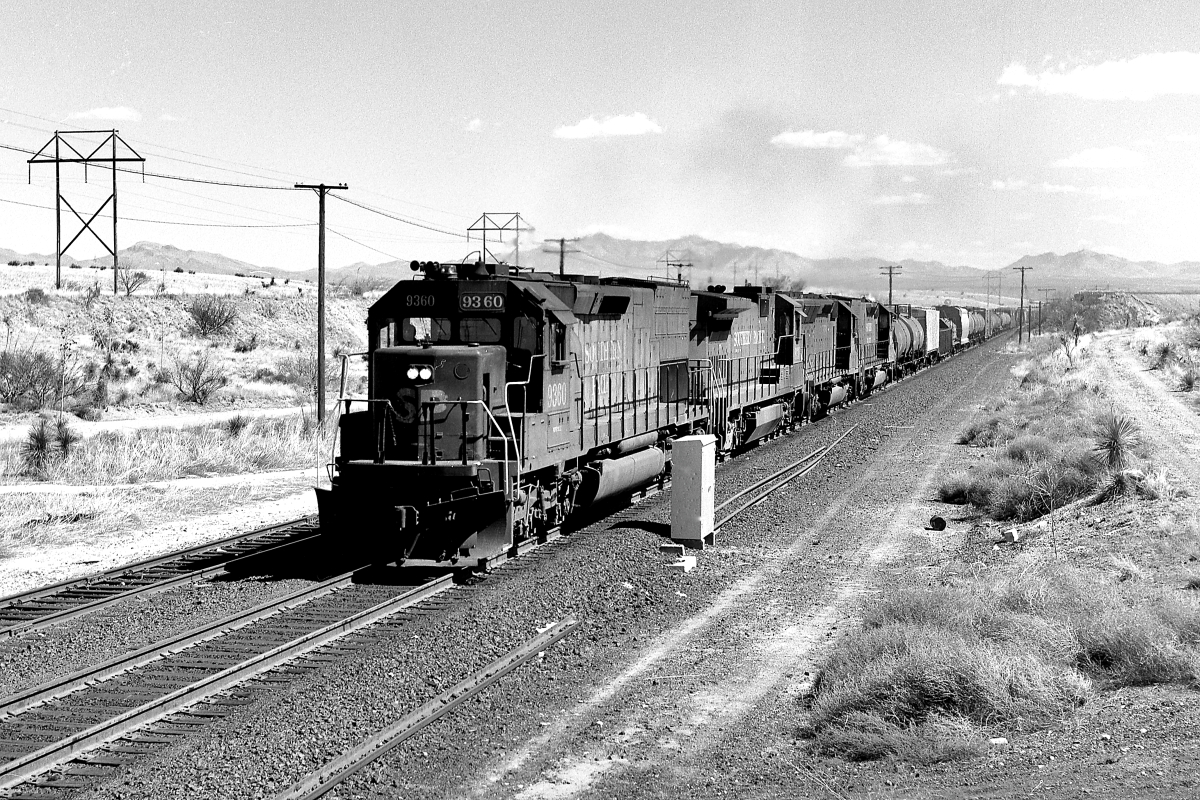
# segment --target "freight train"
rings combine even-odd
[[[452,264],[413,262],[416,279],[398,282],[368,311],[368,389],[366,398],[339,397],[338,445],[330,470],[331,486],[317,489],[322,533],[383,560],[485,567],[524,541],[554,533],[572,514],[667,478],[671,440],[700,432],[715,434],[721,457],[808,422],[1014,324],[1012,313],[960,307],[887,306],[866,298],[783,292],[760,286],[690,288],[685,282],[538,273],[495,263]]]

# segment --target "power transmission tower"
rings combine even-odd
[[[525,227],[521,227],[522,220],[519,212],[517,215],[517,226],[513,229],[515,233],[514,238],[514,265],[519,268],[520,266],[520,242],[519,237],[521,232],[534,230],[533,226]]]
[[[543,248],[542,252],[547,253],[552,253],[557,252],[559,255],[559,277],[565,276],[565,255],[569,253],[578,253],[582,251],[574,248],[567,249],[566,244],[569,242],[577,242],[580,238],[574,238],[568,239],[564,237],[556,239],[549,239],[544,241],[545,244],[558,244],[557,250]]]
[[[1025,273],[1034,268],[1027,266],[1012,267],[1013,269],[1022,273],[1021,274],[1020,309],[1018,319],[1018,343],[1022,343],[1022,328],[1021,324],[1025,321],[1025,309],[1024,305],[1025,287]]]
[[[681,283],[683,282],[682,275],[682,268],[688,268],[689,272],[689,286],[691,282],[691,269],[694,265],[692,261],[686,260],[687,256],[686,252],[672,249],[668,249],[656,259],[656,265],[662,265],[669,281],[672,269],[676,269],[676,279]]]
[[[319,201],[318,281],[318,325],[316,395],[318,424],[323,426],[325,418],[325,384],[326,380],[325,363],[325,309],[326,305],[325,294],[325,200],[327,192],[334,190],[345,190],[349,187],[345,184],[327,185],[321,184],[295,184],[296,189],[312,189],[316,191]]]
[[[487,234],[490,230],[499,234],[505,231],[515,231],[520,229],[520,212],[492,212],[482,214],[480,218],[468,228],[468,239],[471,233],[479,233],[481,237],[481,262],[486,266],[490,252],[487,248]],[[500,263],[493,255],[493,262]]]
[[[880,270],[881,274],[885,272],[888,276],[889,286],[889,295],[888,304],[890,307],[893,303],[893,277],[894,275],[902,272],[903,267],[898,265],[890,265]]]
[[[55,131],[53,138],[28,160],[31,180],[31,164],[51,163],[55,164],[56,212],[56,289],[61,289],[61,257],[85,230],[90,232],[113,257],[113,281],[114,295],[118,294],[118,273],[119,269],[117,229],[117,163],[136,162],[143,164],[143,181],[145,159],[121,138],[116,129],[93,131]],[[83,163],[86,183],[88,164],[107,165],[112,172],[112,193],[86,221],[63,196],[61,188],[61,167],[62,163]],[[64,203],[83,225],[66,246],[62,247],[62,207]],[[112,247],[107,243],[91,225],[111,201],[112,207]],[[86,136],[105,135],[104,139],[85,155],[81,151],[87,151],[92,143],[76,148],[65,136]],[[118,155],[118,142],[130,155]],[[111,147],[110,154],[102,156],[99,152],[107,146]],[[70,151],[70,155],[64,157],[63,148]],[[47,150],[53,146],[53,157]]]

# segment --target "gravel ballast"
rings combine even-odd
[[[137,764],[109,784],[83,794],[89,798],[268,797],[532,636],[537,629],[570,614],[581,620],[581,627],[529,665],[414,737],[330,797],[595,796],[689,796],[697,779],[696,796],[742,796],[735,783],[716,785],[722,769],[736,774],[738,763],[761,762],[760,741],[740,734],[749,712],[765,699],[802,693],[817,650],[860,601],[867,571],[885,567],[909,539],[928,489],[930,459],[937,459],[956,431],[955,418],[1005,380],[1008,361],[991,342],[789,436],[770,442],[718,468],[718,500],[840,436],[851,424],[859,426],[812,471],[725,527],[691,574],[671,572],[659,552],[669,518],[669,491],[506,565],[477,583],[452,589],[453,604],[406,616],[407,622],[361,653],[341,659],[277,691],[265,692],[256,704]],[[937,544],[917,525],[917,547]]]

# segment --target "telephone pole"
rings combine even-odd
[[[888,304],[890,307],[893,303],[893,276],[902,272],[903,267],[898,265],[888,266],[880,270],[881,274],[886,273],[888,276],[889,287]]]
[[[576,248],[566,249],[567,242],[575,242],[579,241],[579,237],[568,239],[564,237],[556,239],[549,239],[544,241],[545,244],[558,244],[557,251],[559,255],[559,277],[565,276],[565,255],[569,253],[576,253],[581,252]],[[543,248],[542,252],[549,253],[555,253],[556,249],[547,249]]]
[[[28,160],[30,172],[32,164],[53,163],[55,167],[56,211],[56,289],[61,289],[61,257],[84,231],[89,231],[113,257],[113,279],[114,295],[118,294],[118,276],[119,268],[117,232],[117,163],[136,162],[144,165],[145,160],[122,139],[116,129],[89,131],[55,131],[53,138]],[[61,167],[62,163],[82,163],[86,182],[88,164],[108,165],[112,172],[112,193],[86,221],[63,196],[61,186]],[[83,225],[66,246],[62,247],[62,207],[63,203]],[[111,247],[91,225],[111,201],[112,207],[112,243]],[[76,139],[77,149],[67,137],[91,136],[104,135],[104,139],[93,148],[89,141],[84,147],[83,141]],[[111,155],[102,155],[101,150],[111,145]],[[118,155],[118,143],[124,149]],[[71,152],[64,154],[63,148]]]
[[[1022,343],[1022,328],[1021,324],[1024,320],[1025,309],[1024,305],[1025,287],[1025,273],[1034,268],[1027,266],[1012,267],[1015,271],[1019,271],[1021,275],[1020,306],[1018,321],[1018,343]]]
[[[349,187],[344,183],[331,185],[321,184],[295,184],[296,189],[311,189],[317,192],[319,203],[318,277],[318,321],[316,397],[318,425],[324,426],[325,417],[325,386],[326,380],[325,361],[325,199],[327,192],[335,190],[345,190]]]
[[[1048,304],[1047,293],[1054,291],[1053,289],[1039,288],[1034,290],[1043,293],[1042,299],[1038,302],[1038,328],[1039,336],[1042,335],[1042,307],[1044,301]]]

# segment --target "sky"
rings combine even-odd
[[[1025,254],[1091,249],[1139,260],[1200,261],[1200,6],[1194,2],[971,0],[646,3],[611,0],[500,3],[380,2],[75,2],[58,12],[31,0],[7,0],[0,43],[0,145],[37,151],[57,131],[113,127],[145,160],[147,173],[286,188],[298,181],[348,184],[344,197],[388,215],[328,199],[328,264],[419,259],[460,260],[480,245],[464,235],[482,212],[521,212],[526,248],[549,238],[593,233],[656,240],[693,234],[728,242],[788,249],[809,257],[873,256],[1000,268]],[[315,265],[317,200],[313,192],[234,187],[119,174],[119,245],[145,240],[207,250],[266,266],[305,268]],[[54,165],[35,165],[29,185],[25,153],[0,149],[0,248],[54,253]],[[110,173],[63,164],[63,195],[85,217],[109,196]],[[68,252],[87,258],[105,252],[87,233]],[[66,219],[63,243],[80,227]]]

